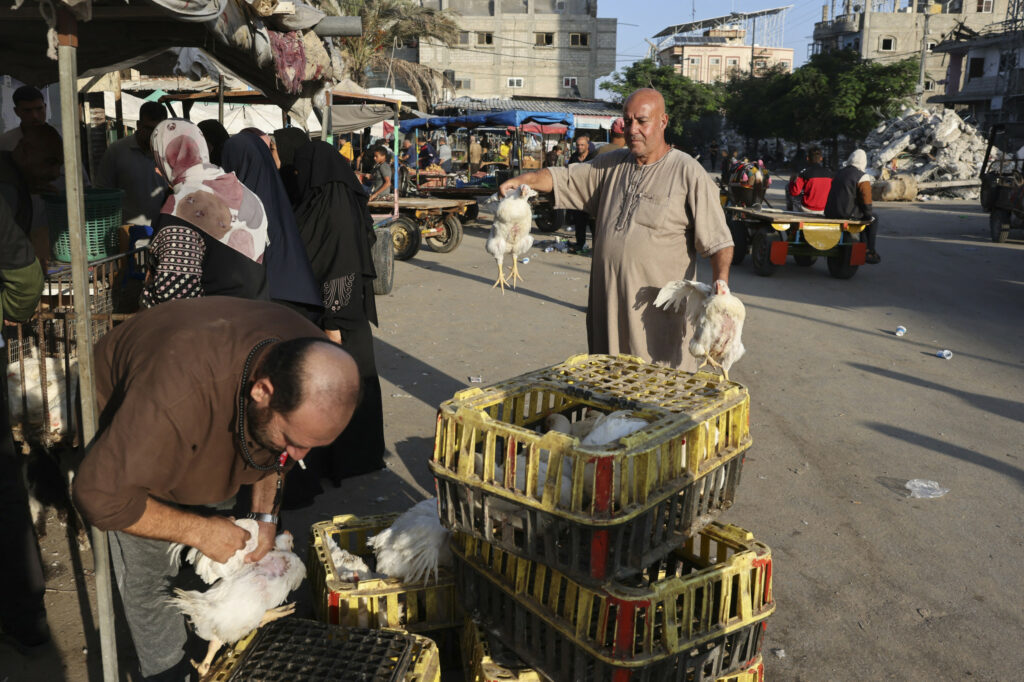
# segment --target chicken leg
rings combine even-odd
[[[262,627],[270,623],[294,613],[296,605],[293,601],[293,603],[280,606],[267,610],[261,620],[259,627]]]
[[[512,288],[515,289],[516,285],[516,281],[524,281],[519,273],[518,268],[518,259],[514,258],[513,261],[512,267],[510,271],[511,283]]]
[[[190,659],[191,663],[199,674],[200,678],[204,677],[208,673],[212,663],[218,651],[222,647],[223,643],[216,639],[214,639],[209,642],[206,656],[201,663],[197,664],[195,660]]]
[[[499,274],[492,288],[500,286],[503,295],[505,286],[509,283],[505,274],[502,260],[497,260],[498,270]]]
[[[710,355],[706,355],[704,360],[698,368],[697,367],[698,371],[710,363],[714,367],[720,370],[723,376],[725,381],[729,381],[728,372],[720,363],[713,359]]]

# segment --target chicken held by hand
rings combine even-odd
[[[702,360],[701,368],[709,363],[722,370],[724,378],[728,381],[728,371],[745,352],[741,337],[745,315],[745,308],[742,302],[731,293],[726,282],[717,279],[713,287],[698,281],[680,280],[670,282],[661,289],[654,302],[654,306],[679,313],[684,307],[688,326],[693,330],[688,350],[695,357]]]
[[[493,286],[500,286],[503,294],[506,284],[515,288],[516,280],[523,281],[518,269],[518,259],[529,251],[533,244],[533,239],[530,232],[532,226],[533,210],[529,202],[530,198],[537,196],[537,192],[525,184],[508,192],[498,205],[488,239],[485,246],[486,251],[494,257],[498,265],[498,277]],[[503,261],[506,254],[512,254],[512,269],[507,277],[504,271]]]

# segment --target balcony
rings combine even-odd
[[[849,15],[840,15],[834,19],[815,23],[813,34],[814,41],[824,40],[835,37],[841,34],[851,33],[855,33],[860,30],[861,14],[851,14]]]

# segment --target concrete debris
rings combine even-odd
[[[906,107],[900,116],[881,124],[865,138],[863,146],[868,155],[868,172],[879,179],[875,184],[874,195],[881,200],[908,200],[939,197],[950,198],[977,199],[979,195],[979,171],[985,155],[987,140],[975,127],[965,122],[952,110],[933,111]]]

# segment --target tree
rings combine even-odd
[[[348,77],[357,84],[365,87],[372,72],[389,73],[407,82],[420,107],[424,110],[439,95],[443,87],[454,88],[454,84],[446,83],[442,73],[428,66],[393,57],[393,49],[415,41],[436,43],[450,48],[456,44],[460,30],[454,14],[447,10],[431,9],[411,0],[321,0],[319,7],[326,12],[337,15],[358,16],[362,19],[362,36],[340,38],[339,42]]]
[[[658,90],[665,99],[669,122],[665,137],[672,143],[685,143],[690,141],[692,126],[703,116],[717,111],[721,98],[719,91],[711,86],[696,82],[678,73],[669,65],[659,66],[651,59],[643,59],[612,75],[611,80],[601,81],[601,87],[616,94],[616,102],[621,103],[635,90],[649,87]]]
[[[756,150],[758,141],[772,137],[785,137],[783,131],[787,128],[789,112],[784,104],[789,87],[789,72],[779,65],[759,76],[754,76],[738,74],[725,84],[724,107],[727,118],[736,130],[746,137],[754,140]]]

